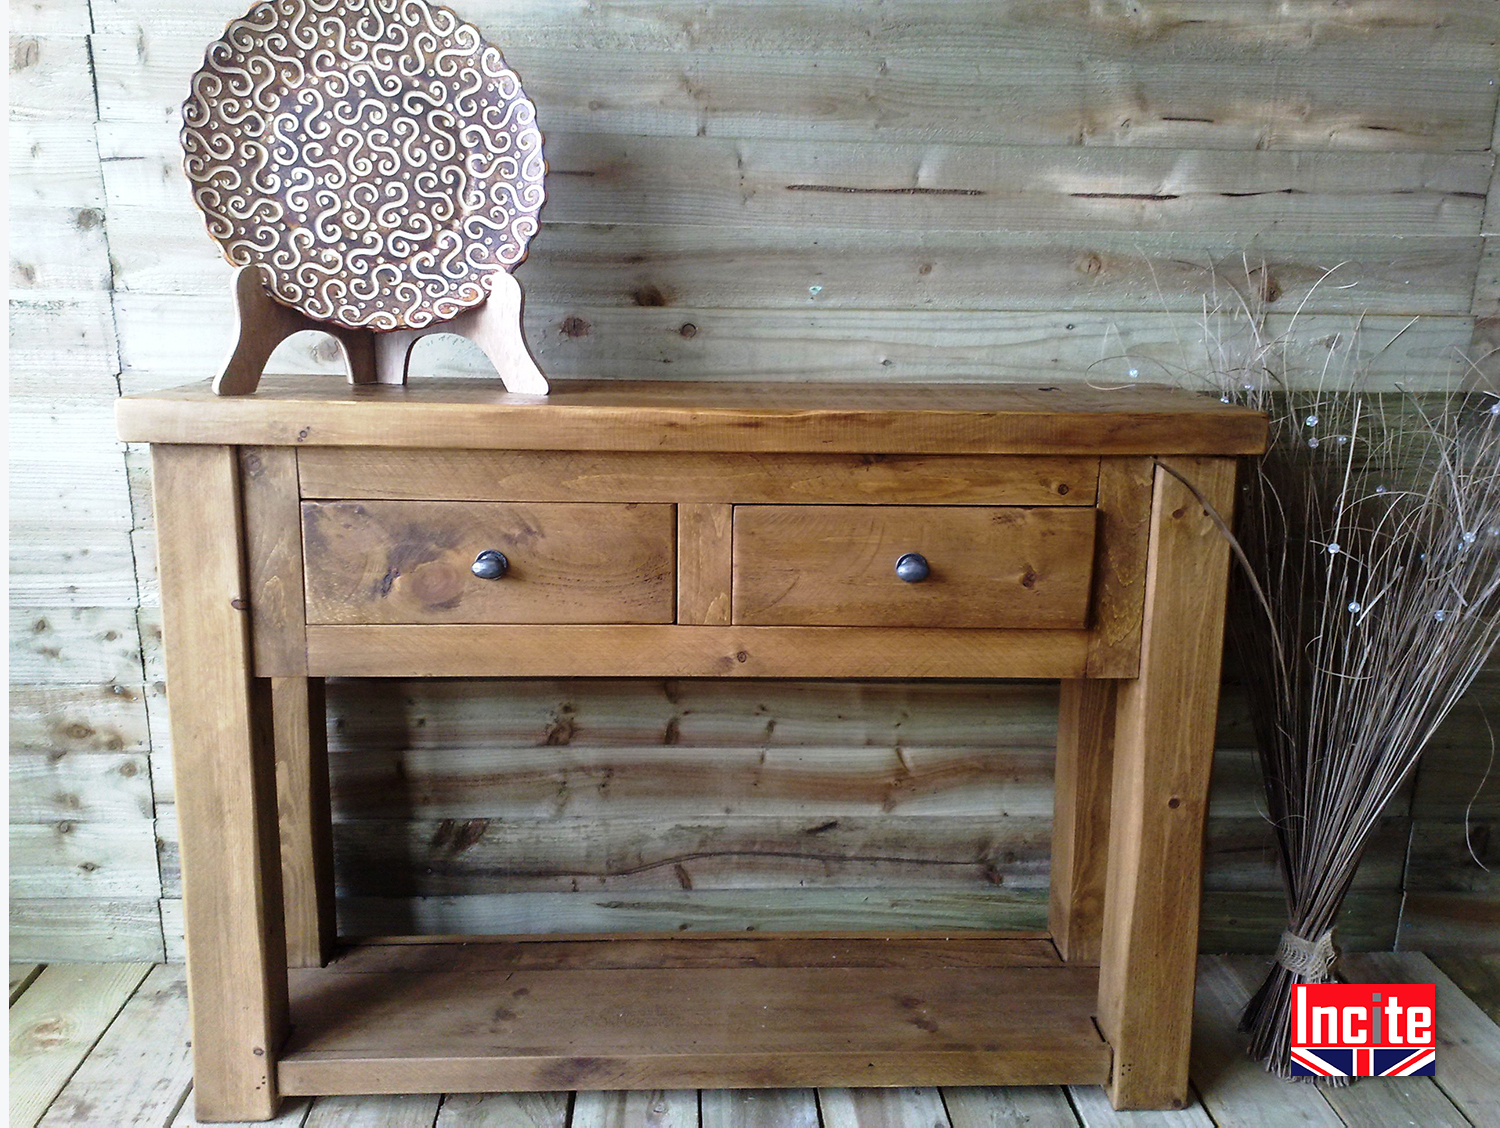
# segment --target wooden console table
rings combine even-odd
[[[490,382],[426,380],[396,388],[309,377],[266,380],[253,397],[217,398],[204,386],[121,400],[121,438],[152,445],[168,683],[180,823],[198,1117],[205,1120],[269,1119],[283,1094],[834,1085],[1106,1084],[1117,1107],[1171,1107],[1186,1100],[1204,821],[1216,711],[1228,550],[1201,502],[1230,514],[1237,456],[1264,448],[1264,417],[1199,395],[1142,387],[1111,393],[1044,387],[560,383],[549,399],[508,395]],[[555,938],[335,946],[322,677],[346,676],[1057,678],[1063,680],[1049,933],[1018,934]]]

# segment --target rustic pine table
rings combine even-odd
[[[151,444],[185,902],[198,1117],[207,1121],[271,1118],[282,1095],[611,1088],[1104,1083],[1117,1107],[1174,1107],[1186,1098],[1205,808],[1216,713],[1228,551],[1204,504],[1230,515],[1236,457],[1263,449],[1265,419],[1210,398],[1146,386],[1113,393],[1047,387],[560,383],[548,399],[508,395],[491,382],[426,380],[397,388],[307,377],[266,380],[252,397],[214,397],[205,386],[122,399],[121,438]],[[550,938],[335,945],[322,679],[329,676],[570,676],[1062,679],[1049,932],[1034,933]]]

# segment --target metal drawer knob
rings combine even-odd
[[[917,583],[926,579],[930,574],[930,567],[925,557],[917,553],[906,553],[899,558],[895,566],[895,573],[900,580],[907,583]]]
[[[488,549],[480,552],[471,566],[471,572],[478,578],[488,580],[495,580],[504,576],[508,570],[509,562],[505,555],[497,550]]]

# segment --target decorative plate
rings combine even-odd
[[[535,110],[499,51],[452,11],[420,0],[269,0],[257,4],[210,46],[183,108],[185,169],[210,234],[231,264],[264,266],[274,298],[307,315],[351,328],[416,329],[451,317],[486,300],[489,275],[518,266],[538,225],[545,168]]]

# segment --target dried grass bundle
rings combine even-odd
[[[1359,349],[1351,342],[1323,372],[1300,371],[1274,341],[1263,340],[1251,311],[1244,307],[1207,319],[1209,351],[1223,398],[1267,411],[1272,419],[1272,446],[1246,473],[1235,548],[1240,565],[1230,627],[1251,700],[1268,805],[1288,895],[1288,921],[1277,963],[1246,1009],[1242,1025],[1251,1035],[1251,1054],[1287,1077],[1291,985],[1333,979],[1332,930],[1371,831],[1428,742],[1500,641],[1500,397],[1483,390],[1430,397],[1375,395],[1361,390]]]

